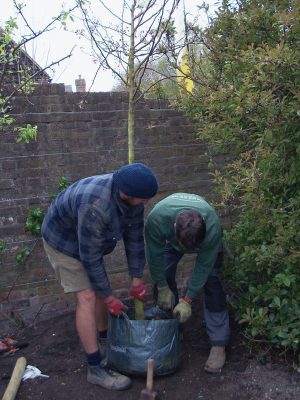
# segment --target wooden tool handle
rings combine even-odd
[[[146,388],[150,391],[152,391],[153,387],[153,378],[154,360],[152,359],[148,359],[147,362],[147,377]]]
[[[140,300],[136,298],[134,298],[135,315],[135,319],[138,320],[143,320],[144,318],[144,303]]]
[[[14,400],[16,395],[23,376],[26,366],[27,361],[25,357],[19,357],[17,361],[14,368],[10,381],[2,398],[2,400]]]

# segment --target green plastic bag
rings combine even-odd
[[[161,310],[157,307],[153,307],[145,312],[145,320],[138,320],[132,319],[132,310],[130,310],[119,317],[110,316],[108,330],[108,365],[123,373],[141,375],[146,375],[147,371],[147,361],[150,357],[154,359],[154,375],[166,375],[174,372],[178,369],[181,359],[181,344],[179,330],[179,322],[170,315]]]

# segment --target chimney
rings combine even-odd
[[[79,75],[79,78],[75,80],[76,92],[86,92],[86,84],[85,79],[81,78],[81,75]]]

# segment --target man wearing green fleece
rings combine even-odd
[[[156,204],[149,214],[145,226],[146,256],[151,275],[157,287],[158,293],[157,303],[160,308],[167,310],[173,309],[173,314],[178,316],[182,324],[192,315],[191,303],[200,290],[204,288],[204,316],[208,336],[212,347],[207,361],[204,367],[206,371],[211,373],[220,372],[225,362],[225,346],[229,343],[230,334],[229,321],[226,303],[226,296],[219,275],[219,270],[223,263],[222,238],[222,228],[218,217],[214,208],[198,195],[186,193],[176,193],[167,197]],[[194,268],[189,280],[185,295],[179,299],[176,281],[176,272],[178,263],[185,253],[196,253],[197,255]]]

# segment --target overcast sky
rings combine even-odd
[[[84,40],[65,30],[61,27],[57,26],[56,28],[44,35],[37,41],[32,41],[27,49],[30,56],[36,60],[38,64],[44,67],[52,62],[60,59],[70,52],[74,46],[73,54],[71,58],[62,62],[54,67],[54,73],[50,74],[54,83],[63,83],[67,85],[72,85],[73,91],[75,91],[75,80],[80,76],[86,80],[88,90],[92,84],[95,73],[97,69],[97,63],[90,54],[89,45]],[[29,23],[35,31],[41,28],[50,22],[52,17],[58,15],[63,5],[66,10],[73,4],[72,0],[23,0],[26,5],[24,12]],[[110,91],[115,83],[110,71],[100,71],[92,87],[92,91]],[[10,17],[14,15],[13,0],[0,0],[0,25]],[[202,4],[203,0],[185,0],[185,6],[190,15],[196,15],[199,9],[195,6]],[[18,34],[24,34],[25,33],[23,24],[19,21],[19,25]],[[182,11],[177,13],[177,19],[179,26],[182,22]],[[210,5],[212,10],[216,0],[206,0]],[[122,0],[110,0],[111,4],[122,3]],[[76,22],[68,26],[76,30]],[[200,17],[201,24],[205,23],[204,17]]]

